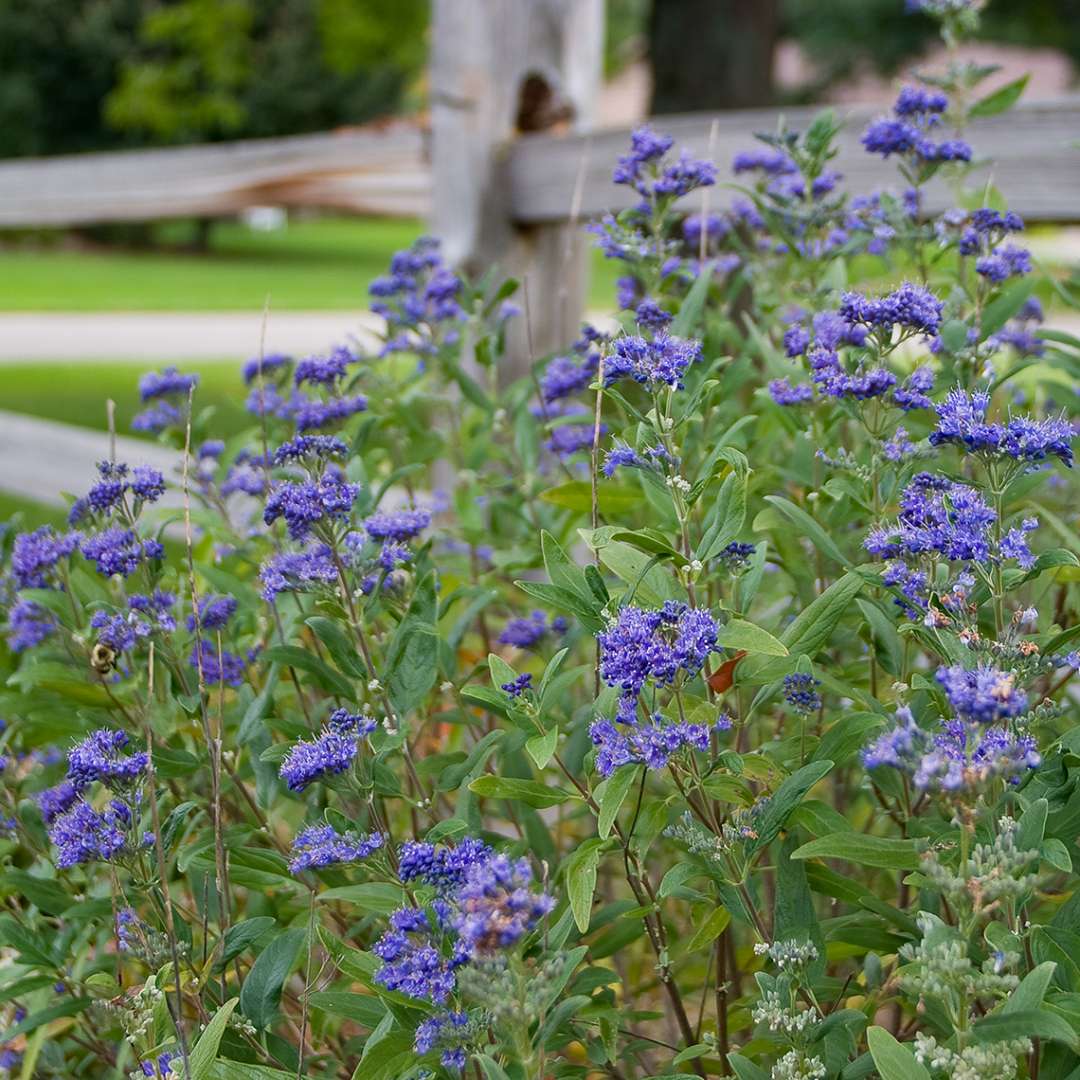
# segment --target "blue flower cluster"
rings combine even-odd
[[[263,586],[262,595],[271,604],[280,593],[290,591],[303,591],[313,585],[329,585],[337,579],[338,575],[331,548],[325,543],[313,543],[304,550],[293,552],[283,552],[270,558],[262,564],[259,575]]]
[[[99,478],[91,488],[87,495],[75,501],[69,510],[68,523],[74,525],[82,523],[86,518],[95,514],[106,518],[123,503],[126,494],[130,493],[135,500],[134,513],[138,511],[139,503],[154,503],[165,493],[165,481],[160,471],[148,466],[138,466],[132,471],[126,464],[107,461],[101,461],[98,465]]]
[[[84,556],[94,562],[99,573],[107,577],[118,575],[127,577],[134,573],[145,561],[164,557],[164,547],[159,541],[139,538],[133,530],[119,526],[114,526],[83,540],[80,548]]]
[[[822,700],[816,688],[821,685],[821,681],[808,674],[800,673],[794,673],[784,677],[785,700],[797,713],[808,714],[816,712],[821,708]]]
[[[418,239],[411,248],[395,253],[391,260],[390,273],[370,284],[371,310],[385,318],[391,334],[383,349],[383,355],[399,352],[435,353],[440,344],[457,341],[457,326],[466,316],[460,301],[464,282],[443,262],[438,239],[426,236]]]
[[[700,187],[713,185],[716,181],[716,168],[712,162],[694,159],[684,150],[676,161],[664,160],[675,142],[671,137],[657,133],[647,124],[632,132],[630,152],[620,157],[613,173],[613,181],[617,184],[631,187],[645,200],[646,209],[652,201],[663,202],[683,196]]]
[[[508,858],[473,837],[465,837],[453,848],[421,842],[403,843],[398,855],[398,876],[404,884],[420,883],[436,889],[436,897],[427,907],[404,907],[390,915],[388,928],[371,949],[382,962],[374,978],[383,986],[418,1001],[446,1006],[457,989],[457,972],[473,961],[493,962],[529,934],[555,906],[552,897],[532,890],[532,870],[527,860]],[[422,1055],[440,1049],[442,1065],[452,1069],[465,1066],[469,1019],[459,1010],[448,1008],[425,1019],[416,1027],[414,1049]]]
[[[301,831],[293,840],[289,870],[295,875],[307,870],[324,868],[329,866],[361,862],[383,847],[387,839],[384,834],[377,832],[365,835],[352,831],[340,834],[329,823],[310,826]]]
[[[990,395],[982,390],[970,392],[958,387],[952,390],[936,408],[938,419],[937,427],[929,436],[932,445],[955,444],[967,451],[990,458],[1005,457],[1033,466],[1055,456],[1069,468],[1074,460],[1072,444],[1077,434],[1074,425],[1063,416],[1038,419],[1028,416],[1011,417],[1006,423],[987,423]]]
[[[902,595],[895,602],[912,616],[925,607],[929,578],[925,571],[913,569],[905,560],[932,560],[936,558],[985,566],[1000,560],[1015,559],[1022,568],[1029,569],[1035,562],[1024,535],[1037,527],[1036,519],[1024,519],[1020,525],[1007,529],[997,542],[992,534],[998,516],[976,489],[940,475],[923,472],[916,475],[901,494],[899,514],[895,524],[872,527],[864,540],[865,550],[883,559],[892,560],[883,577],[885,584],[896,587]]]
[[[1013,730],[1004,721],[1022,712],[1027,698],[1013,687],[1013,676],[986,667],[969,673],[957,667],[937,672],[957,715],[941,721],[938,732],[933,734],[916,724],[910,709],[902,706],[896,713],[897,724],[873,740],[861,753],[866,769],[891,768],[907,773],[916,789],[947,793],[977,795],[995,778],[1014,785],[1042,762],[1033,737],[1023,729]]]
[[[674,337],[661,330],[651,338],[633,335],[616,338],[611,354],[605,359],[603,367],[605,385],[610,386],[627,376],[653,391],[663,385],[681,388],[686,370],[702,358],[701,342]]]
[[[183,417],[181,406],[186,404],[190,391],[198,384],[199,376],[194,374],[182,374],[174,367],[167,367],[161,373],[151,372],[142,377],[139,384],[140,399],[143,403],[154,402],[132,419],[132,428],[137,431],[156,432],[162,431],[171,426],[179,425]]]
[[[549,624],[545,613],[540,610],[534,610],[529,617],[516,617],[509,620],[500,634],[497,642],[523,649],[533,648],[550,634],[564,634],[568,625],[565,617],[557,616]]]
[[[868,152],[879,154],[886,158],[894,153],[919,166],[937,164],[950,161],[969,162],[972,157],[971,146],[959,139],[947,139],[936,141],[930,137],[941,124],[941,119],[949,104],[947,97],[940,92],[907,85],[901,89],[893,108],[894,117],[873,121],[862,137],[862,144]]]
[[[707,610],[691,608],[675,601],[668,601],[658,610],[643,609],[632,605],[623,608],[614,622],[597,636],[601,651],[600,673],[606,683],[622,690],[616,718],[623,723],[633,723],[636,717],[638,696],[650,679],[660,686],[673,685],[678,677],[692,678],[700,672],[710,654],[717,650],[718,625]]]
[[[51,588],[55,583],[52,573],[60,561],[69,557],[78,547],[81,537],[77,532],[59,534],[50,526],[43,526],[31,532],[18,534],[13,543],[10,565],[16,588]]]
[[[40,794],[38,800],[50,839],[57,849],[57,868],[64,869],[83,862],[116,860],[130,853],[135,843],[132,836],[135,820],[132,807],[138,805],[140,784],[149,764],[147,752],[121,753],[130,743],[126,732],[98,729],[69,751],[67,778],[63,783]],[[117,794],[100,813],[82,797],[94,783],[99,783]],[[143,834],[139,843],[145,846],[152,841],[152,834]]]
[[[149,757],[145,750],[128,755],[122,753],[130,741],[126,732],[98,728],[69,752],[67,778],[76,791],[81,791],[97,781],[115,790],[126,790],[141,779],[149,763]]]
[[[301,541],[308,538],[313,526],[323,521],[346,520],[360,489],[359,485],[347,483],[338,477],[328,474],[317,480],[287,481],[272,489],[264,510],[263,519],[268,526],[279,518],[284,518],[291,539]]]
[[[316,739],[294,743],[280,767],[279,773],[291,790],[300,791],[316,780],[323,780],[343,773],[349,769],[358,752],[359,742],[374,731],[377,725],[375,719],[365,713],[352,714],[343,708],[338,708],[329,717],[326,727]]]
[[[728,731],[733,724],[728,716],[722,715],[711,725],[682,720],[670,721],[662,713],[655,712],[645,721],[615,723],[604,717],[597,718],[590,726],[590,737],[596,749],[596,767],[601,776],[608,777],[619,767],[629,764],[641,764],[651,769],[664,769],[673,756],[686,749],[705,752],[710,749],[711,731]]]
[[[195,631],[197,627],[203,631],[214,631],[223,629],[235,613],[238,606],[237,600],[231,596],[207,596],[199,600],[198,607],[198,619],[193,615],[188,616],[186,622],[187,629],[191,632]]]

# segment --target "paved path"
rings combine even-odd
[[[96,478],[95,463],[109,456],[108,434],[103,432],[0,410],[0,488],[6,492],[48,505],[66,505],[61,492],[83,495]],[[117,459],[133,465],[148,464],[158,468],[168,477],[174,477],[181,455],[150,441],[119,436],[117,440]],[[163,501],[165,505],[180,505],[180,497],[170,490]]]
[[[0,362],[51,360],[72,361],[110,359],[126,359],[146,361],[216,358],[243,359],[258,354],[263,327],[262,312],[196,313],[170,312],[64,313],[0,313]],[[369,312],[344,311],[271,313],[266,320],[265,351],[307,355],[356,337],[368,345],[382,321]]]

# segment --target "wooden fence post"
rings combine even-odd
[[[566,209],[567,222],[519,227],[512,218],[506,166],[508,145],[517,134],[554,129],[581,134],[591,132],[601,73],[604,19],[603,0],[433,0],[431,67],[431,91],[433,232],[442,239],[449,260],[474,276],[496,266],[507,276],[520,277],[527,285],[533,351],[538,355],[568,346],[576,336],[584,304],[587,247],[570,204]],[[519,343],[520,359],[527,359],[523,337]]]

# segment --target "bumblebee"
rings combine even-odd
[[[106,675],[115,668],[118,655],[116,651],[102,642],[97,642],[93,647],[90,657],[90,663],[92,668],[101,675]]]

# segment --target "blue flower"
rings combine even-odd
[[[566,628],[566,621],[558,616],[549,626],[544,612],[535,609],[529,617],[516,617],[509,620],[498,638],[498,643],[510,645],[523,649],[532,648],[539,644],[549,633],[563,633]]]
[[[458,910],[450,922],[472,954],[487,954],[510,947],[539,923],[554,908],[554,901],[548,894],[531,892],[532,872],[526,859],[512,860],[504,855],[496,855],[485,861],[471,865],[455,897]]]
[[[61,870],[83,862],[101,861],[110,862],[122,856],[127,850],[126,836],[131,817],[130,809],[116,800],[102,813],[98,813],[84,801],[77,799],[69,809],[55,818],[49,829],[49,838],[58,850],[57,867]]]
[[[345,520],[359,491],[359,485],[347,483],[333,476],[327,475],[318,480],[284,482],[272,490],[263,514],[264,522],[269,526],[280,517],[284,517],[290,538],[296,540],[307,539],[313,525],[327,519]]]
[[[768,391],[774,402],[778,405],[786,407],[804,404],[812,400],[814,395],[812,386],[806,385],[793,386],[788,378],[770,380],[768,384]]]
[[[155,540],[140,540],[133,530],[117,526],[113,526],[100,533],[84,539],[81,544],[81,552],[88,558],[95,562],[98,572],[107,578],[117,574],[126,577],[133,573],[145,560],[163,558],[164,549],[161,543]]]
[[[529,673],[525,673],[518,676],[513,680],[507,683],[501,684],[501,689],[512,698],[518,698],[522,696],[531,689],[532,675]]]
[[[408,508],[392,512],[381,512],[370,516],[364,520],[363,527],[371,539],[403,541],[413,538],[430,525],[432,516],[430,510],[419,508]]]
[[[313,436],[299,435],[276,449],[272,458],[275,465],[281,465],[293,460],[299,460],[306,457],[313,457],[317,459],[325,459],[331,457],[345,457],[349,451],[346,445],[341,439],[334,436]]]
[[[189,655],[189,664],[192,669],[201,673],[202,681],[209,685],[225,684],[236,687],[243,683],[245,672],[245,664],[243,659],[230,651],[218,648],[217,643],[200,639]]]
[[[254,357],[245,362],[242,369],[242,376],[245,384],[251,384],[256,378],[270,374],[292,363],[292,358],[284,354],[274,353],[259,357]]]
[[[702,358],[701,342],[674,337],[661,330],[651,339],[629,335],[618,338],[614,344],[613,351],[604,364],[605,385],[610,386],[623,377],[629,377],[651,389],[663,384],[673,387],[682,387],[684,375],[688,367]]]
[[[1012,673],[1006,673],[988,664],[981,664],[970,670],[960,665],[939,668],[936,677],[957,716],[971,722],[988,723],[1013,718],[1027,711],[1027,695],[1015,686],[1016,676]]]
[[[333,349],[327,357],[312,355],[300,361],[296,366],[294,374],[294,383],[298,387],[306,383],[311,383],[332,386],[347,374],[347,366],[355,359],[347,348],[339,346]]]
[[[821,681],[808,674],[800,673],[786,675],[784,679],[785,700],[797,713],[808,714],[818,711],[821,707],[822,701],[816,689],[821,685]]]
[[[378,832],[366,835],[351,831],[340,835],[330,824],[318,824],[307,827],[296,836],[292,845],[292,858],[289,864],[290,872],[295,875],[310,869],[318,869],[333,865],[361,862],[385,845],[386,837]]]
[[[143,403],[158,398],[173,396],[187,396],[190,390],[198,384],[200,377],[196,374],[180,374],[175,366],[169,366],[159,373],[155,372],[148,372],[140,378],[139,385],[140,398]]]
[[[69,750],[67,778],[78,793],[96,781],[110,787],[127,787],[140,779],[149,764],[149,757],[145,751],[127,755],[121,753],[130,741],[126,731],[111,731],[106,728],[99,728]]]
[[[620,719],[632,721],[638,695],[650,678],[660,685],[671,685],[679,674],[690,679],[700,671],[710,653],[717,649],[718,627],[710,612],[668,600],[660,610],[648,610],[629,605],[621,610],[617,619],[597,637],[601,649],[600,674],[608,685],[619,687],[623,692],[619,708]]]
[[[957,444],[967,451],[990,457],[1009,457],[1020,462],[1035,464],[1055,456],[1070,468],[1073,461],[1072,441],[1076,438],[1076,429],[1066,417],[1036,419],[1028,416],[1011,417],[1007,423],[987,423],[990,395],[985,391],[968,392],[958,386],[950,391],[942,403],[937,406],[938,426],[929,438],[932,445]]]
[[[49,588],[53,583],[51,573],[60,561],[70,556],[78,547],[82,535],[76,532],[59,534],[50,526],[45,525],[29,533],[20,533],[15,537],[11,557],[11,569],[17,588]]]
[[[186,621],[187,629],[192,632],[196,630],[196,622],[202,631],[223,629],[236,611],[239,603],[233,596],[209,596],[200,599],[198,609],[198,621],[193,615],[189,615]]]
[[[267,560],[261,565],[259,577],[263,584],[263,597],[272,603],[281,592],[292,591],[302,591],[308,586],[315,584],[329,584],[336,580],[338,574],[329,545],[319,543],[299,552],[284,552]]]
[[[301,791],[314,781],[321,780],[346,772],[351,766],[358,750],[358,735],[327,730],[314,740],[297,742],[292,747],[280,766],[279,774],[292,791]]]

